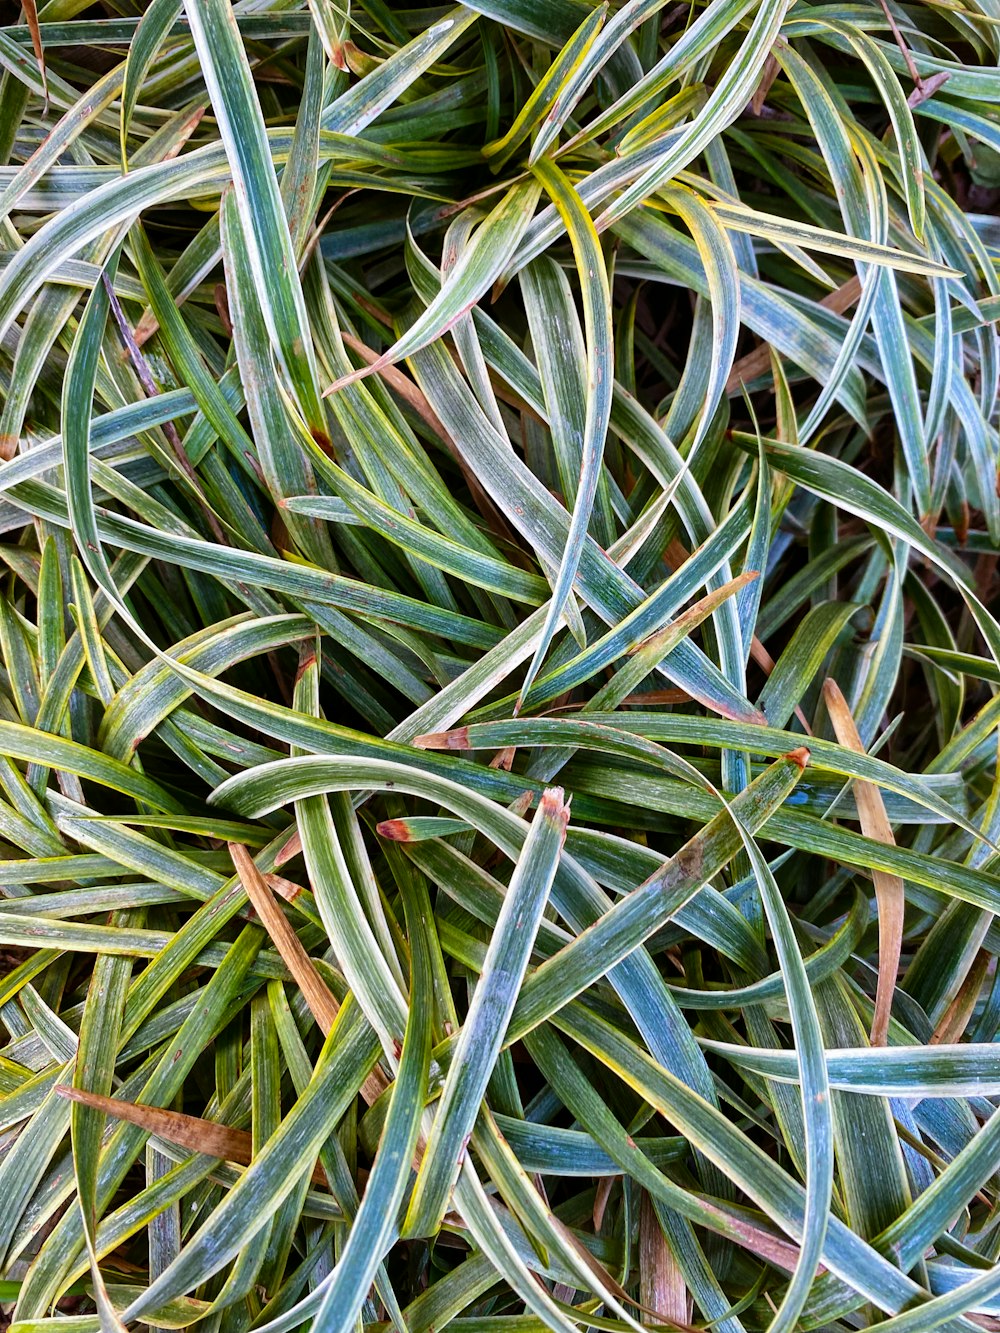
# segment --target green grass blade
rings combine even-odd
[[[538,923],[543,912],[565,838],[570,813],[558,788],[544,794],[518,861],[485,964],[461,1032],[414,1187],[404,1225],[404,1234],[421,1235],[436,1232],[458,1177],[463,1154],[516,1001],[517,990],[528,963]]]

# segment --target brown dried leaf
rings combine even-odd
[[[960,1041],[971,1018],[988,971],[992,955],[988,950],[979,949],[956,995],[942,1016],[930,1038],[930,1044],[952,1044]]]
[[[640,1298],[643,1306],[662,1319],[680,1325],[690,1325],[692,1313],[692,1303],[683,1275],[667,1244],[648,1193],[643,1190],[639,1226],[639,1252]]]
[[[769,53],[766,59],[759,83],[751,100],[750,107],[752,112],[756,117],[761,115],[767,96],[779,72],[780,67],[775,57]]]
[[[39,23],[36,0],[22,0],[25,19],[30,31],[34,53],[39,66],[45,100],[48,101],[47,77],[43,45]]]
[[[324,1035],[328,1034],[339,1011],[339,1003],[327,986],[274,898],[270,885],[258,869],[246,848],[239,844],[229,843],[230,854],[242,884],[257,914],[280,955],[300,988],[310,1010]],[[366,1078],[361,1088],[362,1096],[370,1106],[388,1086],[388,1080],[377,1067]]]
[[[61,1096],[140,1127],[168,1142],[201,1154],[238,1165],[249,1166],[253,1159],[252,1137],[249,1132],[181,1113],[104,1096],[68,1086],[58,1085],[55,1090]],[[326,1186],[326,1176],[318,1166],[312,1173],[313,1184]]]
[[[888,1027],[901,954],[904,913],[904,887],[901,877],[873,869],[879,928],[879,967],[871,1041],[875,1046],[887,1044]],[[853,784],[860,822],[864,835],[888,845],[896,845],[879,788],[872,783],[856,780]],[[824,697],[839,744],[858,753],[866,753],[848,705],[837,683],[828,677],[823,686]]]
[[[299,987],[313,1016],[324,1035],[329,1033],[339,1011],[339,1004],[320,975],[275,899],[271,889],[244,846],[234,843],[229,843],[230,854],[244,888],[258,916]]]

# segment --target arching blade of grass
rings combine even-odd
[[[895,250],[883,242],[862,237],[847,237],[835,232],[801,223],[789,222],[773,216],[759,214],[744,208],[720,203],[713,206],[713,210],[722,222],[734,229],[754,233],[776,242],[789,242],[830,254],[879,263],[888,268],[917,272],[934,276],[948,276],[947,267],[923,256],[906,254]]]
[[[442,336],[489,291],[517,250],[519,242],[532,217],[541,189],[534,181],[525,181],[513,186],[480,224],[472,240],[435,299],[393,346],[368,366],[334,382],[326,392],[335,392],[346,383],[377,371],[413,354]]]
[[[540,639],[522,685],[521,702],[539,670],[573,587],[603,465],[604,445],[610,420],[612,387],[614,375],[610,287],[597,231],[574,190],[555,164],[543,158],[535,162],[533,170],[559,211],[571,241],[580,282],[584,313],[587,353],[586,408],[581,445],[581,465],[567,537]]]
[[[183,0],[152,0],[142,18],[130,43],[125,68],[121,98],[120,125],[121,153],[123,167],[128,162],[127,141],[131,123],[143,85],[163,42],[171,32],[182,11]]]
[[[418,376],[451,431],[463,441],[463,451],[491,487],[510,496],[512,523],[555,565],[562,552],[553,538],[567,530],[565,515],[515,456],[491,443],[489,427],[453,374],[452,366],[437,345],[416,356]],[[578,585],[583,596],[606,622],[615,624],[638,605],[634,582],[587,538],[581,550]],[[698,660],[700,679],[692,662],[693,646],[686,642],[679,645],[670,668],[680,673],[678,683],[697,697],[714,699],[719,710],[731,716],[753,715],[753,710],[741,700],[740,693],[702,654]],[[662,663],[659,669],[669,676],[672,672]]]
[[[620,737],[634,734],[665,742],[688,742],[717,747],[733,743],[754,752],[777,756],[788,751],[797,736],[794,732],[764,727],[742,727],[720,720],[637,712],[605,713],[596,710],[581,718],[512,719],[508,721],[474,723],[451,732],[428,734],[415,738],[414,743],[428,749],[450,749],[501,748],[514,745],[541,745],[567,743],[598,748],[614,753]],[[884,760],[852,750],[818,737],[809,737],[810,762],[844,776],[852,776],[907,795],[911,800],[939,809],[948,822],[961,819],[960,812],[940,803],[932,790],[917,777],[900,773]],[[618,752],[637,758],[644,757],[641,751],[627,747]],[[978,835],[980,831],[970,824],[967,831]]]
[[[970,1044],[955,1047],[935,1046],[875,1048],[868,1047],[838,1051],[827,1048],[826,1059],[831,1086],[840,1087],[873,1096],[943,1096],[996,1095],[990,1091],[1000,1082],[996,1052],[991,1045]],[[729,1053],[733,1060],[768,1076],[790,1081],[798,1080],[793,1061],[787,1053],[739,1048]]]
[[[704,401],[700,408],[693,440],[689,445],[688,459],[689,463],[709,428],[725,389],[735,355],[741,322],[739,281],[732,246],[724,230],[716,224],[714,210],[703,206],[697,196],[683,188],[674,186],[663,192],[665,198],[686,224],[694,239],[706,273],[712,316],[712,351]]]
[[[185,9],[232,173],[240,222],[265,321],[278,360],[311,428],[325,435],[325,421],[319,400],[318,380],[304,298],[299,283],[295,255],[264,131],[264,119],[254,92],[251,70],[231,8],[224,0],[211,0],[206,4],[188,5]]]

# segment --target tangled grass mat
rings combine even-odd
[[[1000,878],[997,398],[1000,369],[1000,11],[995,0],[504,1],[404,8],[390,0],[22,0],[0,33],[0,1303],[11,1333],[119,1333],[123,1326],[216,1333],[528,1333],[548,1329],[926,1333],[1000,1328]]]

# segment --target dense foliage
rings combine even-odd
[[[649,1328],[971,1330],[1000,1316],[1000,878],[998,494],[1000,11],[995,0],[626,0],[496,0],[407,9],[387,0],[23,0],[0,39],[0,1303],[17,1333],[196,1327],[210,1333],[391,1328],[417,1333]]]

